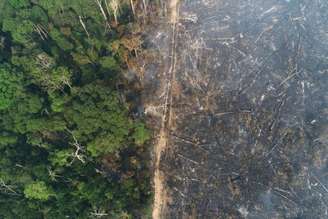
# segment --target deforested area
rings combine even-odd
[[[144,219],[327,219],[328,212],[328,1],[324,0],[0,0],[0,219],[60,219],[65,218]]]
[[[255,218],[328,218],[327,142],[328,84],[328,2],[319,0],[182,0],[180,1],[166,1],[163,9],[153,27],[147,31],[148,50],[152,52],[152,57],[140,61],[145,68],[143,79],[143,96],[145,113],[155,132],[155,181],[153,218]]]
[[[151,138],[151,131],[147,129],[142,115],[138,110],[140,103],[140,87],[135,75],[129,69],[142,46],[140,38],[140,27],[145,19],[146,1],[125,0],[0,0],[0,219],[27,219],[50,218],[57,219],[72,218],[76,219],[93,218],[148,218],[151,199],[151,180],[149,145],[145,143]]]

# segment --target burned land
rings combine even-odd
[[[285,0],[197,0],[189,1],[178,1],[174,6],[168,4],[168,13],[163,15],[148,36],[148,46],[154,55],[154,59],[145,64],[145,73],[143,77],[145,111],[149,119],[149,123],[153,125],[163,146],[158,150],[157,167],[161,177],[161,188],[157,191],[164,197],[156,203],[160,209],[158,214],[162,218],[328,218],[328,208],[327,141],[328,133],[328,2],[320,0],[289,1]],[[175,12],[177,20],[167,18]]]

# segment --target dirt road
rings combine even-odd
[[[161,125],[157,144],[155,146],[155,158],[154,183],[154,200],[152,217],[156,219],[162,218],[162,213],[161,212],[165,210],[165,207],[168,200],[166,189],[163,183],[164,181],[164,176],[160,168],[160,162],[163,151],[168,147],[167,130],[169,130],[171,125],[171,121],[172,91],[172,84],[175,79],[176,52],[176,45],[175,41],[176,35],[176,25],[178,18],[178,0],[171,0],[169,4],[170,19],[171,31],[171,54],[170,67],[168,72],[164,72],[164,99],[163,108],[164,108],[161,120]]]

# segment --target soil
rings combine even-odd
[[[163,111],[161,117],[161,123],[159,135],[158,140],[155,145],[155,157],[154,180],[154,200],[152,216],[154,218],[161,218],[162,212],[165,212],[166,206],[168,199],[166,191],[164,184],[165,178],[163,173],[160,168],[160,163],[163,152],[168,149],[168,130],[172,128],[172,123],[171,125],[172,117],[172,98],[173,100],[172,92],[174,89],[172,88],[175,80],[176,58],[176,25],[178,18],[178,0],[171,0],[169,3],[170,20],[171,30],[171,43],[170,47],[171,53],[171,57],[169,61],[169,68],[167,72],[164,72],[164,76],[162,80],[163,94],[164,96],[162,105]]]

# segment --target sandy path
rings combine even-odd
[[[175,73],[176,57],[175,50],[176,42],[175,44],[176,29],[176,25],[178,18],[178,4],[179,0],[171,0],[169,5],[170,15],[170,22],[172,26],[172,39],[171,46],[172,44],[171,52],[172,52],[171,56],[170,67],[169,71],[165,74],[165,84],[164,109],[161,121],[161,129],[159,135],[157,144],[155,146],[155,160],[154,183],[154,200],[152,216],[153,219],[160,219],[163,212],[168,199],[167,193],[163,182],[164,180],[164,175],[160,168],[160,163],[162,152],[167,148],[168,144],[167,131],[170,127],[171,121],[171,110],[172,96],[171,92],[172,88],[172,83],[175,78]]]

